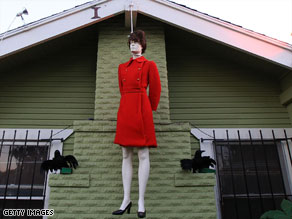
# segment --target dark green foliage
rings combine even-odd
[[[284,211],[276,210],[271,210],[266,212],[262,215],[260,219],[292,219],[292,202],[288,200],[284,199],[283,200],[281,204],[281,209]]]

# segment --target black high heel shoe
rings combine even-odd
[[[137,212],[138,218],[145,218],[146,216],[146,210],[143,212]]]
[[[111,213],[114,215],[123,215],[126,210],[128,214],[130,214],[130,210],[132,205],[132,202],[130,202],[124,210],[122,210],[120,209],[113,212]]]

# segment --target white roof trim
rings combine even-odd
[[[236,48],[286,67],[292,69],[292,45],[271,38],[215,18],[166,0],[133,0],[134,6],[133,10],[137,10],[140,13],[154,18],[178,27],[190,32],[204,36],[213,40],[218,41],[228,46]],[[4,57],[30,47],[57,37],[95,23],[99,22],[128,10],[131,0],[95,0],[60,13],[16,29],[7,33],[4,39],[0,44],[0,58]],[[98,11],[99,19],[91,19],[93,15],[94,11],[91,7],[101,7]]]
[[[74,8],[62,12],[37,21],[32,23],[16,29],[7,33],[7,34],[3,40],[0,44],[0,58],[1,58],[33,46],[47,41],[82,28],[93,24],[101,21],[118,14],[124,12],[124,0],[96,0]],[[99,19],[91,19],[94,15],[94,11],[93,7],[99,7],[103,10],[98,9],[98,13]],[[2,34],[1,39],[4,34]]]
[[[165,0],[148,0],[143,4],[139,4],[139,11],[144,14],[159,19],[164,22],[180,27],[186,30],[215,40],[221,42],[226,45],[231,46],[255,55],[262,57],[271,61],[292,69],[292,45],[271,38],[223,21],[215,18]],[[167,5],[169,10],[164,10]]]

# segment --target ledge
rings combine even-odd
[[[52,187],[89,187],[89,178],[90,180],[89,174],[50,174],[49,177],[49,186]]]
[[[199,187],[214,186],[216,182],[214,173],[195,173],[182,171],[182,172],[175,173],[175,187]]]
[[[77,132],[115,132],[116,130],[116,121],[98,120],[91,121],[85,120],[83,121],[74,121],[74,131]],[[156,132],[190,132],[191,128],[189,123],[187,122],[181,123],[183,122],[178,122],[176,123],[154,123]]]
[[[83,121],[74,121],[73,126],[74,124],[74,131],[77,132],[115,132],[116,130],[116,121],[96,120],[91,121],[85,120]]]

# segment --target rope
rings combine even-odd
[[[210,137],[215,140],[214,136],[212,136],[207,133],[203,131],[198,127],[197,126],[190,122],[188,122],[198,130],[204,134]]]
[[[131,33],[133,33],[133,22],[132,9],[133,5],[134,5],[132,1],[130,5],[130,9],[131,23]]]
[[[9,30],[11,26],[15,20],[17,16],[16,15],[8,27],[7,31],[4,33],[0,41],[0,46],[2,41],[3,40]]]
[[[73,127],[73,124],[69,125],[63,129],[53,135],[52,136],[52,137],[70,128],[71,127]]]

